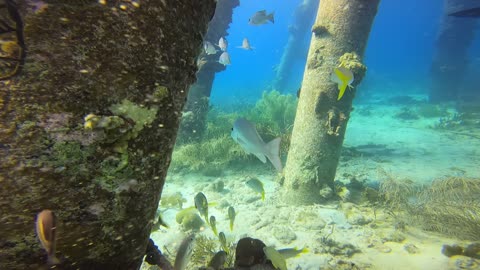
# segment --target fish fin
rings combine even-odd
[[[266,163],[266,159],[265,155],[264,155],[260,153],[253,153],[256,157],[264,163]]]
[[[274,23],[274,12],[270,13],[267,17],[267,19],[273,23]]]
[[[267,156],[270,161],[279,173],[283,170],[282,165],[279,154],[281,137],[278,137],[269,142],[266,147],[267,147]]]
[[[266,10],[261,10],[257,12],[260,14],[266,14]]]
[[[55,265],[60,264],[61,261],[53,254],[52,255],[48,255],[48,265]]]
[[[346,89],[347,85],[346,83],[341,83],[343,84],[339,84],[339,94],[337,100],[340,100],[344,94],[344,93]]]

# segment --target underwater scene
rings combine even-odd
[[[0,0],[0,270],[29,269],[236,270],[319,270],[402,269],[437,270],[480,269],[480,0],[201,0]]]

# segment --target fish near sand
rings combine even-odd
[[[234,208],[231,205],[228,209],[228,215],[230,222],[230,231],[233,231],[234,223],[234,222],[236,215]]]
[[[216,220],[215,216],[211,216],[210,219],[210,225],[215,236],[216,235],[217,237],[218,233],[216,226]]]
[[[264,189],[263,184],[261,181],[256,178],[251,177],[246,183],[246,185],[256,192],[261,194],[262,202],[265,198],[265,193]]]
[[[220,56],[218,62],[223,65],[225,65],[223,66],[229,65],[231,64],[230,57],[228,53],[229,52],[223,52]]]
[[[208,266],[214,269],[215,270],[223,269],[227,260],[227,253],[223,250],[216,253],[209,263]]]
[[[279,154],[280,144],[281,139],[279,137],[274,139],[268,143],[265,143],[256,130],[255,125],[243,118],[238,118],[234,123],[231,134],[232,138],[248,153],[253,154],[265,164],[267,157],[278,172],[282,172],[282,165]]]
[[[267,22],[269,21],[273,23],[274,23],[274,14],[273,12],[267,15],[266,10],[261,10],[254,13],[249,20],[249,24],[252,25],[261,25],[269,23]]]
[[[195,241],[195,236],[194,234],[190,234],[183,240],[178,250],[175,258],[174,269],[175,270],[184,270],[188,264],[190,260],[190,258],[192,254]]]
[[[202,192],[198,192],[194,198],[195,207],[204,218],[207,223],[209,222],[208,211],[208,202],[206,197]]]
[[[37,236],[41,243],[42,247],[46,250],[48,257],[48,264],[52,265],[59,264],[60,260],[55,256],[56,238],[56,218],[55,214],[50,210],[46,209],[38,213],[36,220],[36,232]]]
[[[276,250],[286,259],[297,257],[301,254],[307,253],[310,251],[306,248],[299,249],[295,248],[284,248],[286,249],[282,249]]]
[[[337,100],[340,100],[344,94],[345,91],[347,87],[352,87],[351,84],[354,80],[354,76],[352,72],[348,69],[344,67],[336,67],[338,68],[334,68],[334,72],[331,75],[331,81],[338,84],[339,94]]]
[[[222,232],[220,232],[218,236],[219,238],[219,240],[224,251],[228,253],[229,251],[226,238],[225,234]]]
[[[270,260],[275,268],[281,270],[287,270],[286,261],[284,257],[276,250],[272,247],[267,246],[263,248],[263,250],[268,260]]]

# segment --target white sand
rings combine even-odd
[[[357,225],[349,223],[342,208],[337,205],[322,206],[292,207],[278,202],[277,194],[280,187],[274,180],[274,175],[256,175],[264,184],[266,191],[266,201],[260,201],[260,196],[245,185],[245,176],[227,172],[222,178],[208,177],[194,174],[184,175],[169,175],[164,190],[164,195],[180,191],[187,200],[183,207],[193,206],[193,198],[197,192],[202,191],[210,202],[216,202],[215,206],[209,208],[209,214],[216,217],[218,231],[224,231],[230,241],[236,241],[245,236],[261,239],[264,243],[280,248],[293,247],[308,248],[309,252],[299,257],[288,260],[288,269],[315,270],[322,269],[341,260],[355,263],[362,269],[456,269],[449,266],[449,259],[440,252],[443,244],[464,243],[460,241],[409,227],[403,232],[396,231],[391,217],[378,209],[374,221],[373,208],[354,206],[365,218],[373,220],[366,225]],[[392,152],[366,157],[357,157],[341,163],[337,173],[340,180],[345,172],[361,179],[383,180],[380,171],[384,171],[398,178],[407,178],[423,183],[445,176],[462,174],[467,176],[480,177],[479,163],[480,159],[480,140],[471,137],[445,132],[440,132],[429,128],[437,119],[426,119],[415,121],[402,121],[392,117],[401,108],[374,105],[375,110],[368,117],[356,113],[364,108],[357,106],[350,121],[345,142],[346,147],[373,144],[384,144]],[[171,226],[169,230],[164,228],[152,234],[155,243],[165,252],[164,245],[173,254],[184,236],[175,220],[177,209],[168,209],[164,214],[164,219]],[[325,244],[320,241],[332,231],[333,226],[333,233],[327,238],[342,244],[351,244],[360,251],[352,256],[334,255],[325,252]],[[227,211],[228,204],[234,206],[237,213],[234,231],[230,232]],[[219,180],[225,181],[225,192],[218,193],[209,188],[210,184]],[[419,253],[411,254],[404,249],[407,244],[415,245]],[[399,233],[406,238],[399,242],[387,240]],[[214,238],[211,228],[206,227],[202,233]]]

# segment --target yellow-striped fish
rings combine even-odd
[[[48,256],[48,263],[52,265],[55,264],[59,264],[60,260],[55,256],[56,236],[56,217],[54,213],[50,210],[47,209],[42,211],[37,215],[36,222],[36,233],[39,239],[42,246],[46,251]]]
[[[263,250],[268,260],[270,260],[275,268],[281,270],[288,270],[286,265],[286,261],[284,257],[275,249],[272,247],[267,246],[263,248]]]
[[[332,82],[334,82],[338,84],[338,88],[339,92],[337,100],[340,100],[344,94],[347,87],[352,87],[351,84],[354,80],[354,76],[352,72],[348,69],[344,67],[336,67],[338,68],[334,68],[334,72],[332,73],[330,79],[331,77]]]

